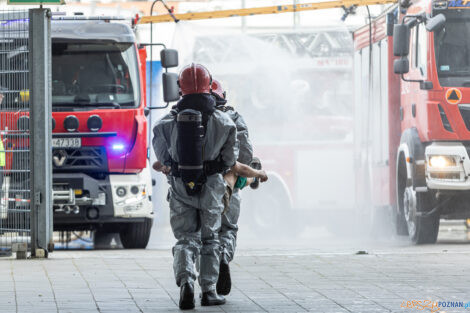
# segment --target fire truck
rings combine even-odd
[[[325,223],[331,215],[348,216],[354,212],[354,189],[348,189],[353,182],[352,109],[352,40],[348,29],[337,27],[294,31],[266,30],[247,34],[200,35],[195,37],[192,52],[189,58],[207,66],[215,78],[222,82],[227,91],[228,103],[242,115],[248,125],[255,155],[261,158],[265,168],[269,170],[270,179],[257,192],[243,191],[243,206],[248,208],[240,218],[256,235],[275,230],[278,235],[281,228],[290,234],[301,232],[304,224],[296,221],[307,216],[315,216],[314,223]],[[335,197],[338,188],[347,190],[341,198]],[[339,185],[335,177],[339,176],[344,178]],[[287,224],[297,226],[287,228]]]
[[[334,220],[333,229],[347,228],[354,213],[355,203],[352,136],[353,132],[352,112],[351,66],[350,32],[346,31],[335,32],[330,29],[317,29],[305,31],[264,33],[253,34],[253,39],[235,37],[225,34],[218,36],[212,30],[209,36],[202,36],[194,41],[194,48],[190,61],[198,61],[208,66],[212,74],[226,86],[232,104],[244,115],[251,131],[250,135],[256,147],[255,153],[262,158],[265,168],[270,169],[270,180],[252,197],[250,191],[243,195],[244,201],[251,208],[244,216],[260,234],[265,235],[266,230],[274,230],[278,235],[280,229],[297,232],[301,230],[298,221],[305,218],[308,209],[313,213],[308,221],[321,223],[328,220]],[[169,9],[169,14],[143,16],[138,24],[161,23],[285,13],[337,8],[344,10],[343,20],[359,6],[393,4],[396,0],[341,0],[279,5],[274,6],[173,14]],[[246,74],[257,78],[257,83],[251,84],[243,78]],[[277,60],[297,60],[285,64]],[[279,58],[280,53],[290,54],[285,58]],[[259,40],[264,41],[270,45],[260,45]],[[184,41],[183,47],[188,48],[188,41]],[[277,135],[276,140],[272,140],[273,134]],[[295,78],[288,75],[295,72]]]
[[[145,248],[148,242],[153,222],[152,188],[147,137],[147,116],[150,108],[146,107],[146,47],[137,43],[133,28],[120,18],[72,16],[53,16],[51,23],[52,53],[52,147],[54,231],[95,231],[95,242],[101,242],[110,233],[119,233],[123,248]],[[29,175],[10,174],[6,180],[4,193],[17,200],[8,204],[8,210],[2,210],[4,223],[19,216],[14,214],[28,196],[24,191],[29,190]],[[14,164],[29,164],[28,140],[11,137],[4,137],[7,147],[14,153],[7,153],[7,170]],[[2,91],[6,94],[5,102],[13,109],[15,103],[27,103],[29,91],[23,85],[13,90]],[[11,125],[2,125],[2,130],[11,133],[29,128],[28,114],[19,112]],[[9,62],[16,58],[27,58],[27,50],[22,45],[20,49],[11,53]]]
[[[129,25],[108,19],[76,18],[72,20],[55,18],[51,22],[52,51],[53,167],[54,230],[96,230],[95,236],[107,233],[119,233],[124,248],[145,248],[148,242],[153,221],[152,188],[148,156],[145,84],[146,49],[137,44],[133,30]]]
[[[355,93],[355,158],[357,173],[357,193],[359,206],[374,208],[375,212],[392,208],[392,219],[398,235],[408,235],[414,244],[436,243],[441,218],[452,219],[470,218],[470,208],[467,204],[470,194],[470,161],[469,157],[470,123],[470,65],[468,39],[470,12],[466,1],[436,1],[424,0],[410,2],[404,1],[390,8],[380,16],[354,33]]]

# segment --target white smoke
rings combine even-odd
[[[355,211],[353,163],[353,130],[352,37],[350,31],[344,26],[333,27],[326,29],[302,29],[279,32],[280,31],[261,30],[256,33],[244,33],[239,30],[196,26],[190,22],[181,22],[176,25],[174,39],[171,47],[179,50],[181,66],[194,62],[203,64],[209,69],[215,79],[219,80],[227,91],[228,105],[234,106],[247,122],[256,155],[261,158],[264,168],[270,173],[270,180],[257,190],[247,188],[242,191],[242,201],[239,236],[241,245],[258,240],[276,238],[278,243],[327,237],[332,234],[347,233],[352,229]],[[172,231],[167,226],[168,207],[164,200],[156,206],[163,223],[157,223],[158,233],[151,242],[164,243],[162,232]],[[168,186],[160,185],[165,191]]]

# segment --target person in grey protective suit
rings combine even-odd
[[[219,278],[217,284],[217,293],[223,295],[229,295],[231,288],[231,281],[229,263],[233,260],[236,247],[236,243],[238,228],[238,221],[240,213],[240,206],[241,200],[239,188],[234,188],[229,204],[229,209],[222,215],[222,224],[219,236],[221,244],[221,260],[219,274]],[[217,80],[212,80],[212,95],[215,97],[218,109],[227,113],[234,122],[237,128],[237,138],[239,142],[239,151],[238,162],[248,165],[253,161],[253,148],[249,136],[247,126],[242,116],[230,106],[226,106],[227,101],[225,92],[221,85]]]
[[[201,305],[219,305],[225,303],[225,298],[216,294],[216,285],[219,274],[220,258],[219,232],[221,225],[221,216],[223,209],[222,199],[226,189],[222,174],[226,170],[234,165],[238,157],[238,145],[236,137],[236,126],[227,114],[215,109],[216,105],[214,98],[210,95],[212,79],[207,69],[200,64],[191,64],[181,70],[178,81],[182,98],[171,112],[160,120],[154,128],[153,145],[158,161],[172,170],[168,176],[169,184],[170,223],[177,242],[173,248],[174,263],[173,267],[177,285],[181,287],[179,305],[181,309],[194,309],[194,282],[196,278],[195,261],[200,255],[200,264],[199,281],[202,291]]]

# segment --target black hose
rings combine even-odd
[[[85,242],[89,243],[93,243],[93,241],[88,239],[85,239],[79,235],[75,232],[72,233],[79,239]]]

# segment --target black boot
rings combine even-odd
[[[202,293],[201,304],[203,306],[209,306],[220,305],[225,304],[226,301],[224,297],[217,294],[216,291],[212,290],[213,291],[204,292]]]
[[[181,286],[180,296],[179,307],[182,310],[187,310],[194,309],[195,305],[194,294],[194,288],[193,284],[187,282]]]
[[[229,264],[223,260],[222,260],[220,264],[219,276],[218,279],[216,287],[217,293],[220,295],[224,295],[224,296],[229,294],[231,290],[231,280]]]
[[[261,162],[259,158],[255,157],[253,157],[252,161],[249,166],[257,170],[261,170],[262,168]],[[251,188],[253,189],[257,189],[259,186],[260,181],[259,181],[258,177],[257,179],[256,177],[250,185]]]

